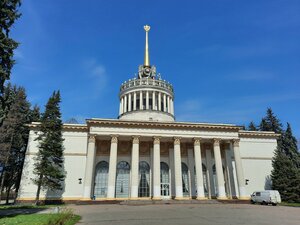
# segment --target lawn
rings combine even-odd
[[[278,205],[283,206],[297,207],[300,207],[300,203],[293,203],[283,202]]]

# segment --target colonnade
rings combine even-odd
[[[172,96],[163,92],[155,91],[150,91],[146,90],[148,91],[136,91],[130,92],[121,96],[120,100],[119,115],[121,115],[124,113],[132,111],[141,110],[150,110],[166,112],[171,114],[174,115],[174,101]]]
[[[93,173],[95,166],[96,147],[95,146],[95,136],[91,135],[88,141],[88,147],[84,185],[84,199],[90,199],[92,195]],[[152,199],[161,199],[161,190],[160,165],[161,161],[160,148],[161,137],[153,137],[153,145],[152,160],[153,164],[152,193]],[[173,152],[175,183],[175,199],[184,199],[183,194],[182,182],[181,145],[181,137],[173,137]],[[118,136],[112,136],[111,138],[109,164],[107,194],[107,199],[115,199],[115,187],[117,164]],[[193,162],[195,166],[197,194],[196,196],[198,200],[205,199],[203,178],[201,148],[201,138],[194,138],[194,148],[188,150],[193,152],[194,157]],[[132,138],[131,171],[131,178],[130,199],[138,199],[138,192],[139,154],[139,147],[140,139],[137,135]],[[221,139],[213,139],[213,149],[216,169],[217,183],[218,199],[226,199],[223,170],[220,145]],[[234,158],[236,167],[237,182],[239,190],[239,199],[247,198],[245,191],[245,182],[239,148],[239,139],[235,139],[231,141],[234,154]],[[190,158],[193,154],[189,154]]]

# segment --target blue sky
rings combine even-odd
[[[82,122],[86,118],[96,117],[103,118],[117,118],[119,105],[118,94],[121,83],[133,77],[143,62],[144,46],[144,36],[143,25],[148,24],[152,27],[149,35],[151,64],[156,65],[163,78],[171,82],[175,89],[175,113],[178,121],[232,123],[242,125],[246,125],[252,120],[258,123],[264,115],[267,107],[271,107],[283,123],[290,122],[296,135],[300,138],[300,73],[300,2],[291,0],[232,1],[228,0],[186,1],[154,0],[148,1],[112,0],[108,1],[94,0],[25,0],[21,7],[22,16],[14,26],[12,36],[21,43],[15,55],[17,63],[14,68],[11,81],[25,87],[31,102],[43,108],[52,91],[60,89],[62,96],[61,108],[64,120],[73,117]]]

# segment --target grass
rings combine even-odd
[[[77,223],[80,219],[81,218],[79,215],[75,215],[69,210],[65,210],[60,213],[52,214],[36,214],[18,215],[10,216],[0,219],[0,224],[5,225],[13,225],[17,224],[24,225],[62,225],[60,224],[68,225],[73,225]]]
[[[17,209],[43,209],[59,206],[59,207],[64,206],[66,205],[60,204],[56,205],[50,204],[52,205],[31,205],[27,204],[25,205],[0,205],[0,210]]]
[[[300,203],[293,203],[283,202],[278,205],[283,206],[297,207],[300,207]]]

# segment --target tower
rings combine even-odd
[[[159,74],[156,73],[156,67],[150,64],[149,50],[148,46],[148,34],[150,30],[150,26],[146,25],[145,24],[144,29],[146,34],[144,64],[139,66],[138,76],[134,78],[124,82],[121,86],[119,96],[120,101],[119,118],[121,120],[133,120],[156,121],[174,121],[174,94],[173,87],[170,83],[165,80],[162,80]]]

